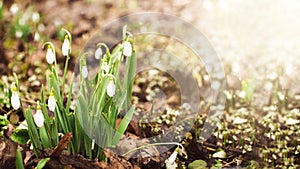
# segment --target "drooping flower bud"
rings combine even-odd
[[[95,59],[99,60],[102,54],[102,50],[99,46],[99,48],[97,48],[96,52],[95,50],[95,54],[94,57],[95,55]]]
[[[82,71],[81,69],[82,73],[82,76],[83,78],[87,78],[88,74],[88,70],[86,65],[85,65],[83,66],[82,67]]]
[[[105,59],[102,63],[101,69],[102,71],[102,75],[107,74],[109,71],[109,65],[108,65],[106,60]]]
[[[179,151],[177,147],[175,150],[168,159],[167,158],[165,162],[166,164],[166,168],[169,169],[176,169],[177,167],[177,163],[175,163],[175,161],[177,157],[178,151]]]
[[[49,64],[53,64],[55,60],[55,55],[53,51],[54,50],[52,50],[50,45],[46,45],[48,46],[46,55],[46,59],[48,63]]]
[[[70,41],[68,35],[65,35],[64,41],[62,47],[62,53],[64,56],[68,56],[70,54],[71,50]]]
[[[113,97],[115,94],[116,87],[114,83],[113,79],[110,79],[110,80],[107,86],[107,91],[106,89],[108,96]]]
[[[130,42],[129,41],[125,41],[123,47],[123,54],[128,57],[129,56],[133,55],[132,54],[132,46]]]
[[[49,110],[53,112],[55,111],[56,103],[56,101],[54,97],[53,90],[54,89],[52,89],[48,99],[48,102],[47,102]]]
[[[44,117],[42,112],[41,107],[39,103],[39,100],[37,103],[36,113],[33,115],[34,121],[37,126],[38,127],[42,127],[44,124]]]
[[[14,84],[12,90],[11,103],[12,107],[16,110],[20,108],[20,100],[17,90],[17,88]]]

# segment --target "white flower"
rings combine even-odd
[[[21,38],[23,34],[24,33],[20,30],[17,30],[15,33],[16,38]]]
[[[38,104],[36,112],[33,117],[34,119],[35,124],[39,127],[42,127],[44,123],[44,117],[40,106],[38,102]]]
[[[34,41],[36,41],[36,42],[40,40],[40,34],[37,32],[35,32],[34,37]]]
[[[132,54],[132,46],[130,42],[126,41],[124,43],[123,50],[123,54],[126,56],[131,56]]]
[[[88,71],[87,66],[82,66],[82,77],[85,78],[88,76]]]
[[[55,60],[55,55],[53,51],[50,46],[49,44],[47,50],[46,55],[46,59],[48,63],[49,64],[53,64],[53,63]]]
[[[18,12],[19,8],[18,8],[17,4],[13,4],[10,8],[10,12],[14,15]]]
[[[19,109],[20,105],[20,99],[18,94],[17,91],[16,87],[14,87],[12,93],[11,99],[11,103],[12,107],[16,110]]]
[[[116,94],[115,93],[116,88],[114,83],[113,80],[110,80],[108,85],[107,86],[107,90],[106,90],[108,95],[111,97],[112,97]]]
[[[48,107],[50,111],[54,112],[55,110],[56,104],[56,100],[55,100],[53,92],[51,91],[50,95],[48,99]]]
[[[35,12],[33,12],[32,15],[31,20],[32,18],[32,21],[36,23],[40,20],[40,16],[39,13]]]
[[[104,70],[104,74],[107,74],[109,71],[109,66],[105,60],[104,63],[103,61],[101,68],[103,72]]]
[[[69,55],[70,51],[71,53],[70,41],[68,37],[68,35],[66,35],[62,46],[62,54],[65,56]]]
[[[99,60],[102,54],[102,49],[101,48],[97,48],[96,52],[95,50],[95,56],[94,54],[95,58],[95,59]]]
[[[175,161],[178,153],[177,148],[171,155],[169,158],[169,163],[173,164]]]
[[[176,157],[177,159],[178,149],[176,149],[171,155],[168,159],[165,160],[166,166],[167,169],[176,169],[177,165],[177,163],[175,163]]]

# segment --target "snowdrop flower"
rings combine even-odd
[[[35,32],[34,37],[34,41],[36,41],[36,42],[40,40],[40,34],[37,32]]]
[[[49,64],[53,64],[55,60],[55,55],[53,51],[53,50],[50,45],[46,45],[48,46],[46,54],[46,59],[48,63]]]
[[[88,76],[88,71],[87,66],[82,66],[82,71],[81,69],[82,73],[82,77],[85,78]]]
[[[14,109],[16,110],[20,108],[20,100],[17,90],[16,86],[14,85],[12,92],[11,100],[11,104]]]
[[[176,169],[177,165],[177,163],[175,163],[175,161],[177,157],[178,152],[178,148],[175,149],[175,150],[168,159],[167,158],[165,162],[166,164],[166,168],[169,169]]]
[[[39,104],[39,101],[37,104],[37,108],[36,112],[33,117],[34,119],[34,121],[37,126],[38,127],[42,127],[44,123],[44,118],[41,108]]]
[[[23,32],[21,30],[17,30],[15,33],[16,38],[21,38],[23,36]]]
[[[10,8],[10,12],[14,15],[18,12],[19,9],[17,4],[13,4]]]
[[[102,71],[102,75],[107,74],[109,71],[109,64],[108,66],[107,61],[104,61],[102,64],[101,68],[103,72]]]
[[[52,89],[48,99],[48,104],[47,102],[49,110],[53,112],[55,111],[56,103],[56,101],[54,97],[54,95]]]
[[[40,16],[39,13],[35,12],[33,12],[32,15],[31,20],[32,18],[32,21],[36,23],[40,20]]]
[[[129,56],[133,55],[132,54],[132,46],[130,42],[129,41],[125,41],[123,47],[123,54],[128,57]]]
[[[96,52],[95,50],[95,54],[94,57],[95,55],[95,59],[99,60],[102,54],[102,50],[99,46],[99,48],[97,48]]]
[[[71,51],[70,42],[68,35],[65,35],[64,41],[62,47],[62,54],[65,56],[69,55]]]
[[[108,96],[113,97],[115,94],[116,87],[113,80],[111,78],[107,86],[107,91],[106,89]]]

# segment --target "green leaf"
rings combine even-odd
[[[43,148],[51,148],[51,142],[47,132],[45,128],[45,126],[41,126],[43,127],[40,127],[39,132],[39,136],[40,134],[41,141],[43,145]]]
[[[7,119],[7,115],[5,114],[4,116],[0,115],[0,126],[7,126],[9,124],[9,120]]]
[[[117,145],[125,131],[132,118],[133,114],[135,109],[133,105],[128,112],[126,114],[122,120],[113,138],[113,144],[111,145]]]
[[[39,161],[37,165],[36,169],[42,169],[50,159],[49,157],[47,158],[45,158]]]
[[[23,160],[22,155],[18,146],[16,156],[16,169],[24,169]]]
[[[28,130],[26,129],[17,129],[15,130],[14,130],[11,136],[11,139],[15,142],[19,144],[26,144],[30,138],[29,137]]]
[[[188,165],[188,169],[207,169],[207,163],[205,161],[201,160],[196,160],[194,161]]]
[[[28,132],[31,142],[32,142],[35,149],[39,149],[42,148],[41,145],[38,133],[38,131],[35,124],[33,120],[33,116],[31,111],[29,106],[27,110],[28,111],[26,111],[24,116],[25,116],[26,121],[28,125]],[[37,151],[36,152],[37,154]]]
[[[135,74],[136,68],[136,59],[135,52],[134,50],[132,56],[127,57],[126,64],[126,71],[124,79],[124,85],[123,87],[126,91],[127,89],[127,97],[125,105],[125,109],[127,109],[131,99],[132,91],[133,82]]]

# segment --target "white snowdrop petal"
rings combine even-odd
[[[109,67],[107,63],[108,62],[103,62],[101,69],[103,70],[106,75],[109,71]]]
[[[48,48],[47,51],[46,55],[46,59],[49,64],[53,64],[55,60],[55,57],[53,52],[51,48]]]
[[[82,76],[83,78],[87,78],[88,74],[88,71],[87,66],[83,66],[82,69]]]
[[[168,161],[170,164],[174,164],[177,156],[178,152],[175,150],[171,155],[168,160]]]
[[[115,87],[116,89],[114,82],[111,80],[108,85],[107,88],[107,94],[111,97],[113,97],[115,94]]]
[[[166,158],[165,162],[166,166],[166,169],[177,169],[177,165],[178,167],[177,163],[173,162],[175,163],[170,163],[168,158],[167,160]]]
[[[37,23],[40,19],[40,17],[39,13],[35,12],[33,13],[31,18],[33,22]]]
[[[69,54],[70,46],[70,41],[66,38],[65,37],[62,47],[62,53],[65,57],[66,56]]]
[[[10,8],[10,12],[14,15],[18,12],[19,9],[17,4],[13,4]]]
[[[33,117],[34,117],[34,121],[35,123],[38,127],[42,127],[44,123],[44,118],[43,114],[41,110],[37,110]]]
[[[49,96],[48,103],[48,107],[50,111],[54,112],[55,111],[56,101],[54,97],[55,96]]]
[[[95,56],[94,54],[95,58],[95,59],[99,60],[102,54],[102,49],[101,48],[97,48],[96,52],[95,50]]]
[[[12,95],[11,99],[11,103],[12,107],[16,110],[20,108],[20,99],[17,93],[18,92],[13,92]]]
[[[126,56],[131,56],[132,54],[132,46],[130,42],[126,41],[125,40],[124,45],[123,54]]]

